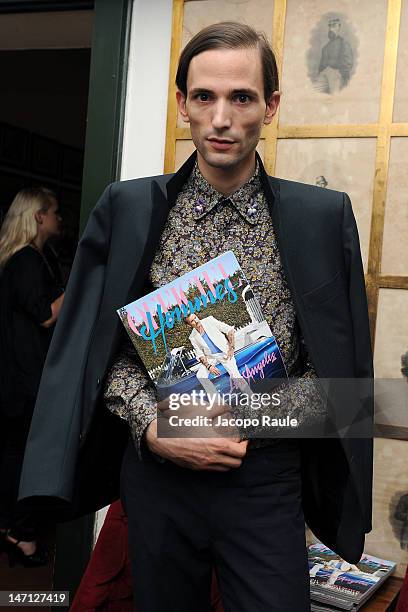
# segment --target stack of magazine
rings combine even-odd
[[[391,574],[396,568],[396,563],[366,554],[363,555],[358,563],[354,565],[345,561],[324,545],[319,543],[308,546],[308,555],[310,579],[311,603],[311,612],[330,612],[342,610],[358,611]]]

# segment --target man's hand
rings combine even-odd
[[[177,429],[183,437],[171,437],[173,427],[168,424],[169,437],[158,437],[157,430],[157,418],[147,428],[145,434],[146,443],[152,452],[173,462],[183,467],[195,470],[226,471],[240,466],[247,450],[247,441],[240,441],[237,429],[233,426],[217,426],[217,419],[221,415],[230,419],[229,406],[219,405],[208,411],[206,405],[202,406],[193,405],[187,406],[182,406],[175,412],[169,410],[167,401],[159,403],[159,408],[164,420],[160,425],[160,433],[166,424],[166,418],[177,415],[178,419],[191,418],[198,416],[206,417],[211,424],[189,427],[178,427]]]
[[[211,374],[213,374],[217,376],[219,376],[221,372],[220,372],[216,366],[213,365],[209,367],[208,370]]]
[[[215,471],[224,472],[240,466],[246,453],[247,445],[247,441],[238,442],[227,438],[157,438],[157,418],[148,427],[145,434],[147,445],[152,452],[174,462],[179,466],[195,470]]]
[[[231,329],[228,333],[227,335],[228,343],[228,348],[227,353],[226,355],[227,359],[231,359],[234,355],[234,345],[235,329]]]
[[[233,347],[229,347],[227,351],[226,356],[227,359],[231,359],[234,355],[234,351]]]

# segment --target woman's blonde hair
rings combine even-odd
[[[56,197],[52,191],[44,187],[37,187],[33,188],[25,188],[18,192],[13,201],[4,219],[0,232],[0,271],[12,255],[33,241],[37,234],[37,223],[34,215],[38,212],[46,213],[55,201]]]

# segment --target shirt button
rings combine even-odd
[[[100,383],[101,381],[99,377],[96,382],[97,387],[101,386],[100,385]]]

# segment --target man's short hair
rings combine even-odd
[[[176,84],[179,90],[187,97],[187,76],[190,63],[192,58],[205,51],[215,49],[225,49],[258,48],[260,52],[263,72],[264,92],[265,101],[268,102],[274,91],[279,91],[279,78],[275,55],[266,37],[262,32],[258,32],[251,27],[242,23],[226,21],[210,25],[199,32],[187,43],[180,56],[176,78]]]

